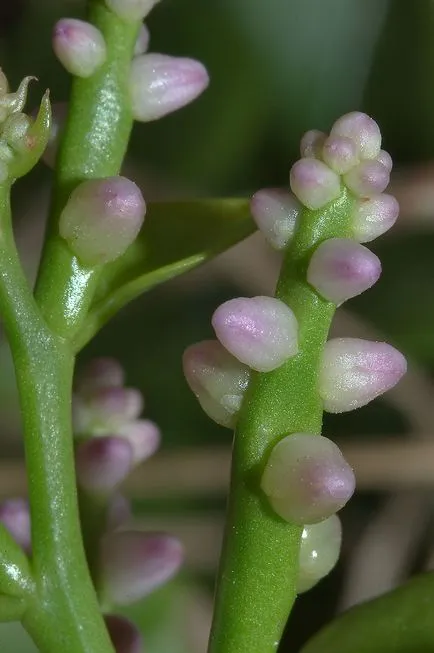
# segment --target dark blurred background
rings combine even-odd
[[[432,488],[434,484],[434,396],[431,374],[434,364],[434,96],[434,3],[430,0],[188,0],[163,0],[150,15],[151,51],[196,57],[206,63],[212,85],[195,104],[158,122],[136,126],[125,169],[143,187],[146,199],[200,196],[247,195],[264,186],[287,185],[289,167],[297,157],[300,137],[309,128],[328,130],[336,117],[350,110],[366,110],[381,124],[385,147],[395,159],[393,189],[401,204],[401,224],[372,246],[383,262],[383,278],[374,288],[339,313],[334,329],[340,334],[389,340],[409,356],[409,376],[391,393],[355,414],[325,418],[326,433],[337,438],[357,473],[360,490],[342,514],[344,525],[343,557],[335,571],[315,589],[300,598],[289,624],[290,633],[281,650],[296,653],[303,641],[340,610],[395,586],[413,572],[433,566],[434,545]],[[223,524],[231,432],[213,424],[202,412],[182,379],[181,354],[187,344],[212,336],[209,318],[219,302],[233,296],[271,293],[280,262],[257,234],[206,266],[149,293],[122,312],[82,354],[82,360],[98,354],[118,356],[126,366],[128,383],[144,389],[147,415],[159,423],[165,440],[161,453],[141,468],[127,488],[144,527],[175,531],[186,544],[187,565],[178,579],[130,611],[143,629],[148,653],[205,653],[212,602],[212,589]],[[66,101],[70,79],[52,54],[50,32],[58,17],[83,15],[82,0],[0,0],[0,62],[13,86],[29,73],[40,78],[31,95],[35,105],[42,88],[49,87],[54,101]],[[0,342],[0,394],[2,425],[0,496],[25,493],[19,419],[12,367],[6,343]],[[16,235],[29,276],[35,271],[51,181],[51,172],[42,164],[14,190]],[[0,650],[26,653],[34,650],[19,626],[0,626]]]

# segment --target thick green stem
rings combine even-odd
[[[57,233],[59,216],[72,190],[85,179],[102,178],[118,174],[124,158],[133,122],[130,104],[128,80],[131,60],[140,23],[123,21],[107,8],[102,0],[90,0],[89,5],[88,20],[100,29],[105,39],[107,48],[107,60],[97,72],[87,79],[75,78],[72,86],[67,123],[56,165],[56,174],[51,214],[49,220],[46,241],[36,287],[36,297],[45,318],[55,332],[68,338],[72,337],[82,324],[93,296],[99,277],[99,270],[89,270],[81,265]]]
[[[29,602],[23,622],[41,650],[51,653],[58,650],[73,653],[107,653],[113,650],[102,619],[94,589],[90,580],[81,537],[76,492],[71,425],[71,390],[73,366],[73,357],[70,346],[63,340],[53,335],[42,318],[25,279],[15,247],[10,219],[9,188],[0,186],[0,308],[13,354],[22,412],[32,524],[32,561],[36,592]]]
[[[296,315],[299,326],[299,354],[274,371],[266,374],[255,374],[242,407],[234,442],[231,485],[225,538],[217,589],[215,615],[208,653],[274,653],[277,649],[286,621],[295,599],[301,527],[286,523],[272,512],[260,490],[261,473],[271,448],[285,435],[296,432],[321,433],[323,406],[316,386],[322,353],[335,309],[334,305],[322,299],[306,281],[306,271],[313,249],[322,241],[329,238],[349,236],[351,199],[344,189],[340,198],[321,211],[304,211],[294,239],[286,255],[275,295],[289,305]]]

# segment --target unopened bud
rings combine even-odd
[[[136,465],[141,463],[146,460],[156,452],[160,446],[161,438],[160,430],[156,424],[150,420],[144,419],[140,419],[128,423],[120,427],[118,431],[119,436],[123,437],[129,444],[132,450],[133,458],[133,464]]]
[[[177,539],[161,534],[152,534],[136,531],[119,531],[107,535],[102,539],[101,554],[101,575],[102,593],[110,601],[118,605],[126,605],[141,599],[166,582],[178,571],[183,559],[183,548]]]
[[[80,372],[75,382],[75,389],[77,393],[83,396],[88,396],[100,390],[107,388],[119,388],[123,386],[124,382],[124,371],[122,366],[116,359],[107,357],[102,357],[91,360]]]
[[[339,118],[332,127],[330,135],[344,137],[351,139],[356,144],[360,159],[374,159],[379,155],[381,144],[381,132],[376,122],[365,113],[357,112],[351,112]]]
[[[255,370],[262,372],[269,372],[279,367],[287,360],[298,353],[298,324],[293,312],[285,303],[272,297],[259,296],[251,298],[239,298],[230,300],[221,305],[215,312],[212,319],[212,324],[218,338],[225,348],[240,361]]]
[[[74,430],[75,434],[94,435],[103,435],[116,433],[119,428],[137,418],[143,410],[143,397],[140,391],[133,388],[113,387],[103,387],[85,398],[79,395],[75,395],[73,403],[73,414]]]
[[[145,24],[141,24],[135,46],[134,51],[134,55],[137,56],[143,54],[148,50],[150,39],[150,34],[148,29]]]
[[[349,239],[334,238],[325,241],[319,245],[312,255],[307,272],[307,280],[325,299],[339,305],[345,301],[360,294],[375,284],[381,274],[381,263],[377,256],[365,247]]]
[[[323,436],[304,433],[297,433],[284,437],[272,450],[262,476],[261,486],[275,512],[286,521],[297,524],[312,524],[323,520],[340,510],[352,496],[355,488],[354,473],[335,443]]]
[[[302,534],[299,556],[299,567],[297,583],[297,592],[301,593],[310,589],[326,576],[328,575],[335,566],[338,560],[340,552],[342,537],[342,528],[340,520],[337,515],[333,515],[320,523],[304,526]]]
[[[183,366],[185,377],[191,389],[196,396],[201,406],[211,419],[224,426],[231,428],[235,427],[239,410],[249,382],[250,372],[249,368],[241,363],[224,348],[220,342],[210,340],[192,344],[183,354]]]
[[[262,189],[255,193],[251,200],[250,206],[252,215],[257,225],[269,243],[276,249],[280,250],[285,248],[290,241],[294,233],[298,216],[301,209],[300,204],[296,198],[290,193],[278,188]]]
[[[158,119],[187,105],[201,94],[208,85],[209,80],[207,72],[203,65],[195,60],[184,58],[177,58],[160,54],[146,54],[134,58],[131,65],[130,85],[133,116],[136,120],[145,122]]]
[[[389,184],[390,176],[390,172],[383,164],[376,160],[371,161],[363,161],[345,174],[344,179],[346,186],[357,196],[363,198],[371,198],[383,192]]]
[[[31,526],[29,506],[27,501],[20,498],[4,500],[0,505],[0,523],[1,521],[15,540],[26,552],[30,552],[31,546]]]
[[[53,48],[56,55],[67,71],[76,76],[86,78],[91,76],[104,62],[106,58],[106,45],[102,33],[90,23],[81,20],[65,18],[57,22],[54,29],[53,38]]]
[[[136,238],[143,223],[145,211],[145,203],[139,188],[131,181],[123,177],[110,177],[104,179],[84,181],[74,190],[61,214],[59,224],[60,235],[66,240],[73,253],[86,265],[94,266],[112,261],[121,256]]]
[[[132,449],[128,441],[121,437],[105,437],[93,438],[79,444],[76,454],[76,461],[77,479],[80,486],[89,493],[96,494],[105,494],[110,492],[115,488],[127,477],[133,466],[133,454]]]
[[[399,205],[394,196],[384,193],[371,198],[373,199],[358,200],[355,204],[353,211],[353,221],[352,226],[354,238],[359,242],[369,242],[380,236],[391,228],[397,220],[399,213]]]
[[[320,158],[322,155],[322,149],[327,137],[325,133],[318,130],[308,130],[302,137],[300,143],[300,153],[302,158]]]
[[[374,342],[353,338],[336,338],[327,342],[324,351],[322,365],[319,375],[319,390],[324,403],[324,410],[331,413],[337,413],[349,411],[365,405],[394,386],[401,378],[406,370],[406,361],[403,355],[393,347],[383,342]]]
[[[143,653],[143,643],[141,635],[136,626],[129,620],[125,617],[118,615],[106,615],[105,618],[106,625],[116,653]]]
[[[358,153],[356,145],[351,139],[339,136],[331,136],[325,141],[322,152],[322,156],[325,163],[335,172],[340,175],[347,172],[359,162]]]
[[[316,159],[308,158],[304,158],[297,161],[292,167],[290,173],[290,184],[293,192],[304,206],[312,210],[321,208],[339,196],[340,192],[340,177],[324,163]]]

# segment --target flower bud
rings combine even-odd
[[[130,422],[120,427],[118,431],[119,436],[122,436],[129,444],[132,450],[133,458],[133,464],[136,465],[141,463],[149,458],[156,452],[160,445],[161,439],[160,430],[156,424],[150,420],[142,419]]]
[[[345,301],[360,294],[375,284],[381,273],[381,263],[377,256],[365,247],[348,239],[333,238],[322,242],[314,252],[311,258],[307,272],[307,280],[318,292],[321,296],[337,305],[341,304]]]
[[[15,540],[28,554],[31,549],[31,524],[29,506],[26,500],[19,498],[4,500],[0,505],[0,523],[1,521]]]
[[[275,512],[284,520],[300,525],[320,522],[340,510],[352,496],[355,488],[354,474],[336,444],[323,436],[304,433],[296,433],[285,437],[272,449],[262,476],[261,486]]]
[[[150,34],[148,29],[145,24],[141,24],[135,46],[134,51],[134,56],[142,55],[148,50],[150,39]]]
[[[393,347],[383,342],[374,342],[353,338],[336,338],[327,342],[324,351],[321,369],[319,375],[319,391],[324,403],[324,410],[331,413],[337,413],[349,411],[365,405],[394,386],[401,378],[406,370],[406,361],[403,355]]]
[[[343,174],[347,172],[353,167],[359,163],[357,148],[355,142],[348,138],[339,136],[331,136],[325,141],[322,152],[322,156],[324,161],[332,170],[338,174]]]
[[[384,166],[389,172],[390,173],[393,167],[393,163],[392,158],[388,152],[384,150],[381,150],[376,158],[376,160]]]
[[[344,179],[346,186],[357,196],[363,198],[371,198],[383,192],[389,184],[390,176],[389,170],[382,164],[376,160],[371,161],[363,161],[345,174]]]
[[[177,539],[161,534],[152,534],[136,531],[119,531],[106,535],[103,539],[101,545],[101,575],[102,593],[107,600],[118,605],[126,605],[134,602],[146,596],[171,578],[178,570],[182,562],[183,556],[182,546]]]
[[[210,340],[194,344],[187,348],[183,356],[183,368],[187,382],[206,414],[219,424],[231,428],[235,427],[239,410],[249,382],[250,374],[249,368],[241,363],[235,358],[217,341]]]
[[[299,555],[299,569],[297,583],[297,592],[301,593],[310,589],[326,576],[328,575],[335,566],[338,560],[340,552],[342,537],[342,529],[340,520],[338,516],[333,515],[320,523],[304,526],[301,539],[301,543]]]
[[[90,23],[81,20],[65,18],[56,23],[53,34],[53,48],[56,55],[67,71],[76,76],[84,78],[90,77],[105,61],[107,56],[105,40],[101,32]]]
[[[251,200],[250,207],[252,215],[258,227],[272,247],[278,250],[284,249],[288,244],[294,233],[297,219],[301,208],[299,203],[292,194],[281,189],[275,188],[261,190],[255,193]]]
[[[292,167],[290,173],[290,184],[293,192],[304,206],[312,210],[321,208],[339,196],[340,192],[340,177],[334,172],[323,162],[315,159],[305,158],[297,161]]]
[[[381,132],[376,122],[366,114],[359,112],[351,112],[339,118],[334,124],[330,133],[331,136],[339,136],[351,139],[356,145],[360,158],[365,159],[374,159],[379,155],[381,144]]]
[[[226,349],[240,361],[255,370],[262,372],[269,372],[279,367],[288,359],[296,355],[298,351],[298,326],[297,321],[292,310],[281,301],[272,297],[260,296],[251,298],[239,298],[230,300],[221,305],[215,312],[212,319],[212,324],[217,337]]]
[[[7,95],[9,89],[8,80],[2,69],[0,67],[0,98],[2,98],[6,95]]]
[[[143,20],[150,12],[159,0],[106,0],[106,6],[121,18],[128,21],[136,21]]]
[[[125,617],[117,615],[105,615],[105,621],[110,637],[116,653],[142,653],[143,649],[143,643],[141,635],[136,626],[129,620]]]
[[[302,137],[300,143],[300,153],[302,158],[320,158],[322,154],[322,149],[325,141],[327,137],[325,133],[318,130],[308,130]]]
[[[143,223],[145,211],[145,203],[139,188],[131,181],[121,176],[83,182],[73,191],[61,214],[59,224],[60,235],[66,240],[71,250],[81,261],[84,265],[93,266],[110,262],[120,257],[135,240]]]
[[[116,359],[107,357],[94,358],[82,369],[75,382],[75,388],[76,392],[84,397],[106,388],[119,388],[123,386],[124,382],[124,371],[122,366]]]
[[[369,199],[361,199],[356,202],[353,211],[353,236],[359,242],[370,242],[390,229],[397,220],[399,213],[399,205],[394,196],[384,193]]]
[[[90,494],[104,494],[109,493],[125,479],[133,467],[133,453],[132,448],[127,440],[121,437],[107,437],[92,438],[78,445],[76,456],[76,463],[77,479],[80,486]]]
[[[176,58],[160,54],[147,54],[136,57],[131,63],[130,85],[133,116],[136,120],[146,122],[158,119],[188,104],[200,95],[208,85],[209,81],[207,71],[201,63],[188,58]]]
[[[74,397],[73,406],[73,416],[74,430],[75,434],[94,435],[103,435],[116,433],[120,427],[137,418],[143,410],[143,396],[136,388],[104,387],[85,398],[78,395]]]

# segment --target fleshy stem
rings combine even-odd
[[[85,179],[101,178],[115,175],[119,173],[127,147],[133,123],[128,86],[130,65],[139,28],[139,22],[124,22],[107,8],[102,0],[90,0],[89,5],[88,20],[102,32],[107,46],[107,60],[89,79],[75,78],[73,82],[65,132],[56,163],[56,174],[51,213],[48,225],[47,236],[36,287],[36,298],[46,320],[55,332],[66,337],[72,337],[80,327],[87,312],[99,279],[99,269],[83,267],[58,234],[58,223],[59,215],[73,189]]]
[[[32,521],[33,572],[36,590],[28,600],[23,622],[41,650],[50,652],[61,649],[73,653],[106,653],[113,650],[104,626],[94,590],[90,581],[79,528],[72,447],[70,398],[73,362],[70,345],[51,333],[38,310],[22,270],[13,239],[9,201],[10,188],[4,184],[0,189],[0,308],[13,354],[22,409]]]
[[[102,31],[107,45],[107,61],[93,76],[87,79],[74,79],[68,121],[57,163],[52,206],[35,294],[36,304],[28,289],[15,253],[11,233],[2,250],[0,301],[14,356],[23,414],[32,519],[33,562],[37,591],[35,599],[25,615],[23,622],[42,652],[62,650],[66,653],[106,653],[114,651],[104,624],[90,577],[83,546],[78,510],[71,425],[71,391],[74,357],[71,340],[82,324],[91,302],[99,277],[99,269],[85,269],[58,235],[58,217],[72,190],[84,179],[112,176],[119,172],[127,146],[132,124],[128,87],[129,68],[140,23],[123,22],[99,0],[90,0],[88,20]],[[6,211],[6,195],[2,208]]]
[[[286,254],[275,295],[294,310],[299,326],[299,353],[273,372],[254,375],[240,413],[234,443],[231,484],[224,544],[218,580],[214,620],[208,653],[275,653],[287,619],[295,599],[301,527],[286,523],[273,513],[261,496],[260,480],[267,454],[283,435],[295,432],[321,433],[323,407],[317,388],[318,373],[321,357],[335,310],[335,305],[322,299],[306,280],[306,271],[313,249],[324,240],[335,237],[349,237],[352,200],[344,187],[340,197],[323,209],[315,211],[304,209],[294,239]]]

